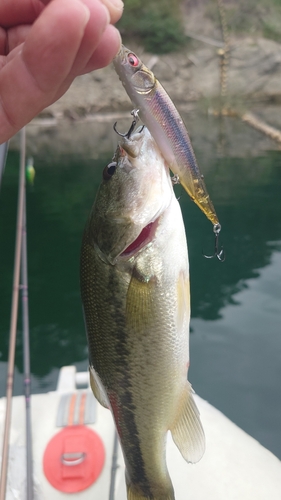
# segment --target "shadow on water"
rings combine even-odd
[[[204,259],[201,252],[212,253],[214,243],[212,225],[191,201],[181,187],[176,187],[185,220],[190,259],[192,313],[191,330],[191,380],[197,392],[219,408],[251,434],[281,457],[281,418],[276,419],[276,399],[281,400],[277,351],[281,352],[281,336],[276,333],[276,324],[281,325],[281,308],[273,307],[269,315],[263,301],[256,299],[259,317],[255,312],[255,295],[248,301],[256,283],[262,286],[263,280],[267,279],[267,289],[262,293],[273,294],[275,306],[281,298],[280,288],[275,281],[279,273],[271,272],[271,282],[265,277],[264,271],[280,264],[281,218],[281,154],[270,141],[235,120],[224,120],[225,137],[221,137],[217,120],[194,116],[190,128],[196,154],[222,226],[221,238],[227,257],[225,262]],[[87,367],[87,351],[79,292],[79,256],[82,232],[100,180],[102,170],[112,156],[111,138],[108,145],[108,153],[97,154],[98,144],[92,144],[96,154],[77,152],[74,139],[68,146],[68,153],[58,155],[52,146],[34,155],[36,171],[35,186],[28,189],[27,202],[31,363],[34,393],[55,388],[58,367],[75,362],[81,369]],[[7,358],[15,230],[18,171],[18,153],[10,152],[0,195],[0,276],[1,315],[0,322],[1,381],[0,392],[4,394],[5,362]],[[22,393],[22,348],[20,334],[17,341],[15,394]],[[273,356],[264,357],[266,347],[269,343]],[[267,320],[266,332],[260,329],[265,326],[263,318]],[[92,129],[89,124],[87,132],[91,138]]]

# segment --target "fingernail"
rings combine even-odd
[[[124,6],[124,2],[121,0],[109,0],[112,5],[121,10],[123,10]]]
[[[122,0],[101,0],[102,2],[110,8],[110,6],[115,7],[113,8],[120,10],[118,11],[122,11],[124,7],[124,4]]]

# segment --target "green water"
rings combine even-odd
[[[264,149],[252,154],[261,136],[236,122],[228,134],[229,122],[225,122],[225,136],[221,142],[221,131],[213,125],[202,132],[203,140],[199,141],[201,126],[194,121],[193,130],[195,150],[223,228],[221,238],[227,257],[224,263],[204,259],[201,252],[211,253],[213,249],[212,226],[179,186],[177,190],[185,220],[190,257],[192,311],[191,330],[191,358],[190,379],[196,391],[281,458],[281,195],[281,151],[273,151],[274,145],[269,141]],[[87,368],[87,350],[79,292],[79,256],[82,231],[105,165],[112,158],[110,143],[107,154],[99,154],[96,160],[76,152],[50,156],[53,151],[35,154],[36,175],[35,186],[27,190],[27,201],[30,323],[32,386],[34,393],[55,389],[59,367],[75,363],[80,370]],[[11,300],[18,176],[18,153],[10,151],[0,194],[0,356],[0,395],[4,394]],[[19,320],[19,331],[16,356],[15,394],[22,394],[22,344]],[[249,146],[242,151],[233,141],[234,126],[238,146],[248,142]]]

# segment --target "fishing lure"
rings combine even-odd
[[[113,62],[116,71],[126,91],[136,108],[132,113],[135,117],[128,133],[130,135],[134,129],[138,116],[147,127],[154,138],[163,156],[167,162],[172,172],[179,177],[180,182],[191,198],[213,224],[215,236],[215,254],[207,257],[211,258],[215,256],[220,260],[224,260],[223,248],[219,249],[218,238],[221,228],[215,209],[206,188],[204,180],[197,163],[187,130],[181,117],[175,106],[165,90],[153,74],[132,51],[122,45],[120,50]]]

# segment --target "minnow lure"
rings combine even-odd
[[[122,45],[120,50],[113,62],[116,71],[127,93],[138,111],[142,122],[146,125],[156,142],[171,171],[178,176],[180,182],[191,198],[213,224],[216,241],[215,255],[222,260],[222,251],[218,250],[217,240],[221,227],[215,209],[208,193],[201,173],[199,169],[186,127],[178,111],[165,90],[153,74],[132,51]]]

